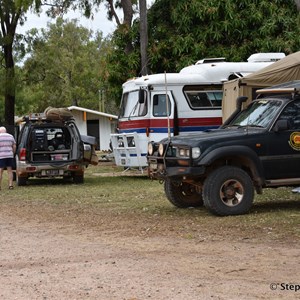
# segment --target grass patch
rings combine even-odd
[[[162,185],[157,181],[152,181],[146,176],[115,176],[106,175],[106,173],[124,175],[123,170],[110,165],[98,166],[90,166],[86,171],[84,184],[77,185],[70,182],[66,183],[59,179],[52,180],[46,179],[32,179],[27,186],[17,187],[13,190],[8,190],[6,186],[7,182],[6,171],[3,179],[0,204],[0,209],[25,219],[46,220],[57,222],[78,224],[78,226],[92,227],[98,230],[111,230],[118,231],[123,234],[137,234],[148,235],[152,234],[164,236],[175,235],[190,239],[237,239],[241,240],[254,239],[274,241],[300,241],[300,194],[293,194],[289,188],[265,189],[263,195],[257,195],[253,206],[249,214],[238,216],[218,217],[211,215],[205,208],[193,209],[180,209],[173,206],[165,197]]]

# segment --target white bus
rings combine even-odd
[[[150,75],[129,80],[123,84],[123,92],[118,120],[118,133],[111,134],[111,143],[116,165],[126,168],[137,168],[141,170],[148,165],[146,159],[148,141],[159,141],[168,136],[189,134],[189,133],[217,128],[222,124],[222,87],[224,82],[234,78],[241,77],[259,70],[284,57],[285,53],[258,53],[250,56],[247,62],[226,62],[224,58],[206,59],[199,61],[194,65],[183,68],[179,73],[166,73]]]

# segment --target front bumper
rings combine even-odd
[[[191,178],[200,177],[205,174],[205,166],[200,166],[180,165],[180,163],[173,165],[177,162],[173,160],[170,166],[165,160],[159,159],[152,157],[148,157],[148,176],[153,179],[157,179],[164,180],[167,178],[179,179],[187,179]]]

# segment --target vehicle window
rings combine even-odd
[[[59,150],[70,149],[71,144],[71,140],[70,133],[66,128],[56,127],[34,127],[31,133],[31,138],[29,142],[30,148],[34,151],[48,151]]]
[[[282,101],[278,100],[273,100],[264,99],[252,102],[246,109],[240,112],[237,116],[228,126],[252,126],[265,128],[269,126],[272,121],[282,105]]]
[[[18,143],[19,145],[22,141],[24,144],[24,139],[26,139],[28,132],[29,131],[28,126],[23,126],[21,129],[20,133],[18,137]],[[26,144],[26,141],[25,142]]]
[[[282,112],[279,117],[279,120],[288,120],[289,124],[289,128],[293,130],[298,129],[300,129],[300,100],[297,100],[290,103],[286,106]]]
[[[144,93],[144,101],[143,103],[139,103],[138,116],[144,116],[146,115],[148,110],[147,111],[148,104],[147,97],[147,93],[144,89],[142,92]]]
[[[207,95],[213,107],[221,107],[222,105],[222,100],[223,92],[221,91],[213,91],[211,92],[207,92]]]
[[[157,94],[159,95],[154,95],[153,100],[153,116],[158,117],[165,117],[168,115],[170,116],[171,112],[171,103],[169,99],[169,97],[164,94]],[[169,111],[169,112],[167,115],[167,111]],[[168,101],[165,100],[168,99]]]
[[[120,117],[124,117],[127,118],[132,117],[143,116],[147,114],[147,103],[148,103],[147,99],[147,95],[146,91],[144,91],[145,95],[144,99],[146,100],[142,103],[139,103],[139,91],[132,91],[134,92],[125,93],[122,98],[120,110]]]
[[[189,105],[192,109],[200,109],[217,108],[221,108],[222,104],[222,94],[223,96],[222,87],[220,86],[186,86],[183,90]]]

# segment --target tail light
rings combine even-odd
[[[19,156],[19,160],[23,161],[26,160],[26,149],[25,148],[21,148],[20,151]]]
[[[71,165],[67,168],[70,170],[79,170],[80,168],[80,166],[78,165]]]

